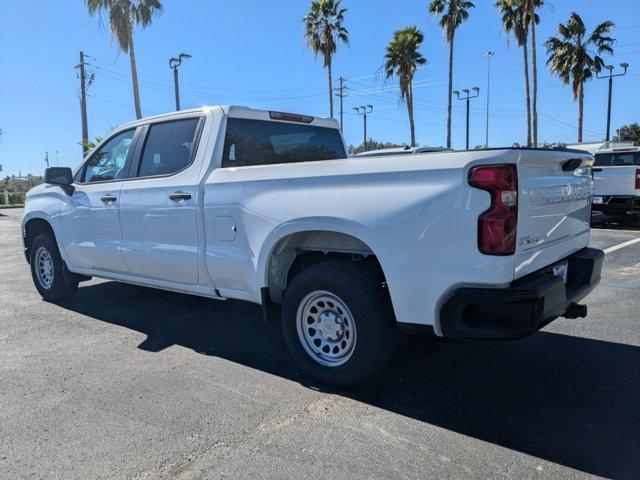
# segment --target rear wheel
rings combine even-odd
[[[285,294],[282,313],[282,325],[285,341],[293,358],[310,376],[323,383],[342,388],[352,387],[365,383],[383,371],[395,352],[400,334],[396,328],[388,296],[377,276],[366,269],[348,262],[323,262],[310,266],[295,276]]]
[[[79,282],[75,280],[68,281],[65,277],[63,270],[64,264],[59,252],[54,238],[48,233],[41,233],[34,240],[30,247],[30,264],[33,281],[40,295],[46,300],[54,302],[66,299],[72,296],[75,292]]]

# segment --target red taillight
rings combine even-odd
[[[635,189],[640,189],[640,169],[636,169],[635,184]]]
[[[517,194],[518,190],[517,169],[515,165],[474,166],[469,172],[468,181],[471,186],[488,191],[491,196],[491,207],[480,215],[478,221],[478,247],[481,253],[489,255],[511,255],[515,252],[516,242],[517,214]]]
[[[283,112],[271,111],[269,113],[271,119],[295,122],[306,123],[312,123],[315,117],[309,116]]]

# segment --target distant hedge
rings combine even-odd
[[[9,191],[9,204],[25,204],[26,192]],[[0,191],[0,204],[5,204],[5,198],[4,191]]]

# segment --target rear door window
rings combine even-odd
[[[640,165],[640,151],[638,152],[623,152],[601,153],[595,155],[595,166],[636,166]]]
[[[191,164],[195,151],[199,118],[189,118],[191,119],[177,120],[154,124],[150,126],[147,135],[138,169],[137,176],[142,177],[169,175],[184,169]]]
[[[327,160],[346,158],[346,154],[340,133],[335,129],[304,124],[234,118],[228,118],[222,162],[222,167],[233,167]]]

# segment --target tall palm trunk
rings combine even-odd
[[[410,136],[411,146],[414,147],[416,146],[415,137],[415,126],[414,122],[413,101],[412,80],[410,80],[408,86],[407,99],[406,97],[410,126]]]
[[[134,47],[133,36],[133,32],[130,23],[128,28],[129,40],[129,53],[131,69],[133,89],[134,103],[135,107],[136,117],[138,119],[142,118],[142,114],[141,110],[139,92],[138,80],[136,63]]]
[[[535,13],[533,2],[530,3],[532,21],[531,22],[532,61],[532,78],[533,82],[532,87],[533,87],[532,96],[532,121],[533,143],[534,148],[538,146],[538,127],[537,104],[537,57],[536,36]]]
[[[578,138],[577,140],[580,144],[583,140],[583,126],[584,104],[584,94],[583,83],[581,82],[578,87],[579,106],[578,119]]]
[[[522,44],[524,59],[525,90],[527,117],[527,146],[531,147],[532,143],[531,120],[531,104],[530,87],[529,76],[528,53],[528,47],[526,37]]]
[[[328,78],[328,83],[329,105],[329,114],[330,118],[334,118],[334,114],[333,93],[332,70],[331,58],[329,57],[327,62]]]
[[[455,30],[452,30],[449,45],[449,60],[448,83],[448,98],[447,113],[448,111],[447,120],[447,148],[451,148],[452,142],[452,103],[453,81],[453,69],[454,47],[454,42]]]

